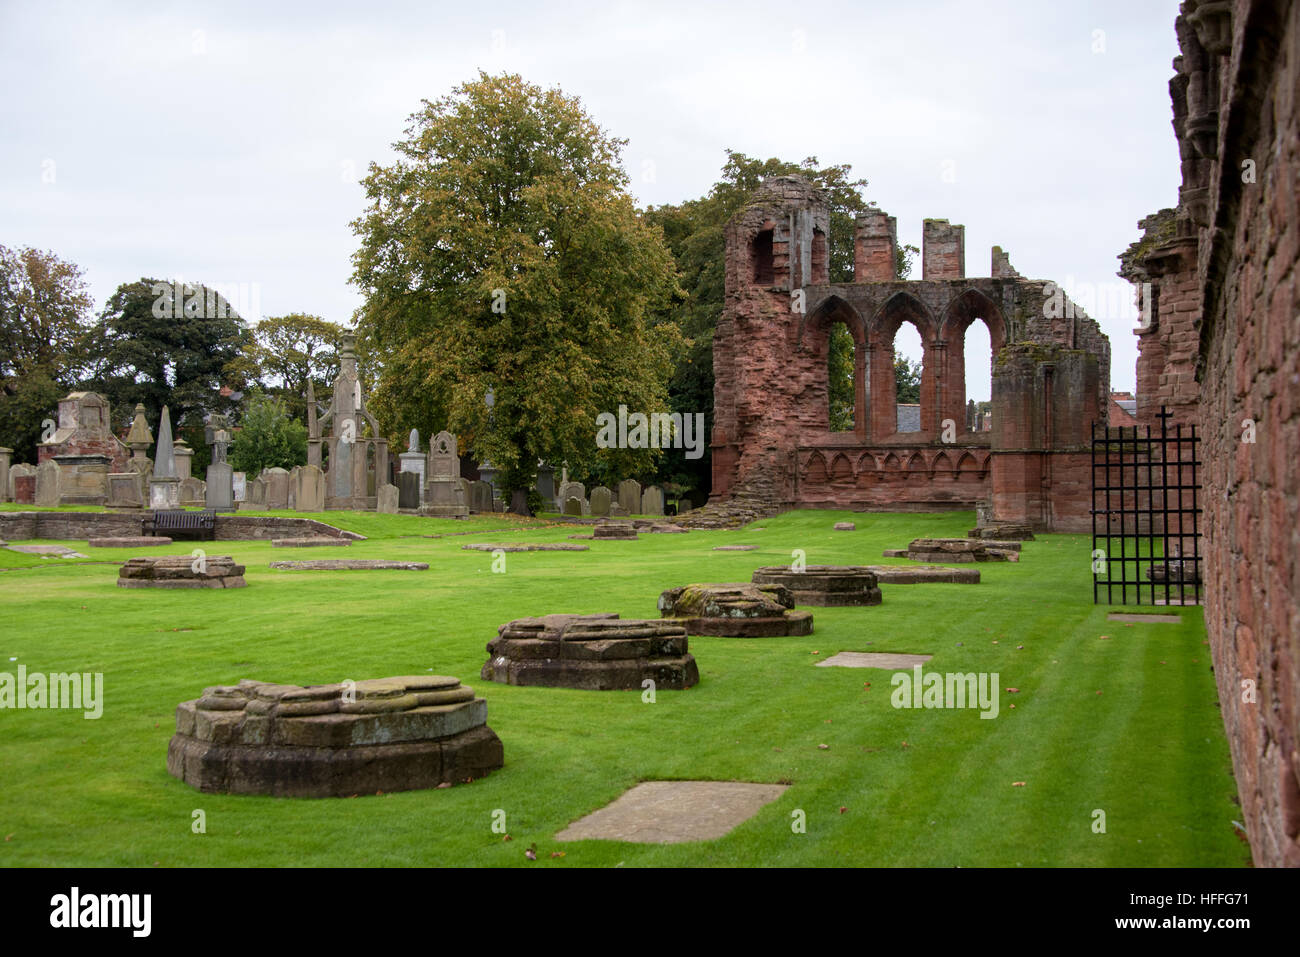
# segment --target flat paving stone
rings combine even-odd
[[[322,536],[316,537],[272,539],[272,547],[343,547],[351,545],[351,539]]]
[[[898,670],[910,669],[919,664],[931,661],[932,655],[905,654],[901,653],[876,653],[842,652],[817,663],[817,667],[877,668],[875,669]]]
[[[787,789],[787,785],[716,781],[650,781],[636,785],[610,804],[584,817],[557,834],[556,839],[562,841],[596,839],[643,843],[679,843],[720,838],[758,813],[763,806],[779,798]]]
[[[114,548],[151,547],[173,544],[173,539],[164,536],[127,536],[123,537],[109,537],[89,539],[87,545],[91,547]]]
[[[506,552],[554,551],[588,551],[590,546],[561,543],[525,543],[503,544],[473,543],[461,545],[462,550],[471,550],[489,552],[501,551]]]
[[[272,561],[269,567],[273,569],[306,570],[413,570],[420,571],[429,569],[428,563],[387,560],[340,560]]]
[[[8,550],[29,554],[74,558],[83,558],[87,556],[63,545],[7,545]]]
[[[1182,619],[1176,615],[1139,614],[1111,613],[1107,615],[1108,620],[1135,623],[1180,623]]]
[[[749,551],[756,550],[759,546],[751,545],[723,545],[719,546],[714,546],[712,550],[725,551]]]

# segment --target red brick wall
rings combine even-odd
[[[1197,230],[1196,266],[1162,278],[1161,313],[1165,317],[1166,282],[1177,301],[1175,332],[1165,338],[1164,377],[1147,386],[1178,400],[1188,393],[1184,333],[1198,316],[1193,359],[1200,364],[1198,416],[1204,439],[1205,614],[1221,705],[1252,855],[1259,866],[1300,866],[1300,541],[1300,325],[1295,286],[1300,243],[1297,182],[1300,178],[1300,4],[1289,0],[1234,0],[1229,18],[1217,15],[1218,6],[1188,2],[1176,25],[1183,54],[1180,73],[1171,84],[1177,133],[1184,157],[1180,212]],[[1242,167],[1249,160],[1254,166],[1254,183]]]

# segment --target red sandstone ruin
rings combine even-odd
[[[922,511],[971,508],[991,500],[993,520],[1027,523],[1042,530],[1081,531],[1089,528],[1089,428],[1108,409],[1110,347],[1106,335],[1051,282],[1022,278],[999,247],[994,247],[990,277],[965,277],[964,227],[936,219],[924,222],[921,280],[895,278],[896,220],[875,208],[857,216],[855,233],[855,274],[853,283],[829,283],[829,208],[825,195],[799,176],[769,178],[726,228],[726,304],[714,338],[715,407],[712,502],[749,501],[759,510],[808,507]],[[919,431],[899,433],[893,365],[895,335],[903,322],[914,324],[924,345]],[[844,322],[855,343],[855,422],[852,432],[829,431],[828,352],[832,326]],[[991,432],[966,430],[965,362],[993,361]],[[978,320],[987,325],[993,356],[967,357],[962,353],[966,328]]]

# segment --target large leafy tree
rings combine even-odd
[[[314,315],[294,313],[283,316],[263,318],[254,329],[254,341],[249,345],[248,354],[260,371],[267,393],[281,397],[289,414],[298,418],[305,418],[307,382],[313,382],[318,400],[327,399],[331,385],[338,373],[339,365],[338,352],[344,328]]]
[[[34,461],[44,419],[54,416],[58,400],[75,385],[83,357],[81,341],[90,320],[91,298],[82,279],[83,270],[50,252],[27,247],[14,250],[0,245],[0,443],[14,448],[17,461]]]
[[[675,368],[670,383],[670,396],[674,411],[706,413],[707,435],[712,426],[713,392],[712,344],[714,331],[724,308],[725,226],[767,177],[799,174],[827,192],[830,205],[829,269],[831,282],[852,282],[854,217],[869,206],[862,194],[868,181],[853,178],[848,164],[822,166],[815,156],[796,163],[776,158],[758,159],[729,149],[719,180],[702,199],[648,209],[646,219],[661,226],[673,252],[687,296],[670,307],[669,314],[692,344]],[[831,423],[834,429],[851,428],[853,412],[853,345],[850,333],[838,324],[832,334],[830,355]],[[708,488],[711,457],[707,456],[663,476],[689,488]],[[899,249],[898,273],[905,276],[916,248],[908,246]]]
[[[291,417],[282,398],[256,392],[248,397],[230,453],[230,463],[234,469],[256,477],[263,469],[276,467],[288,469],[306,463],[308,438],[306,425]]]
[[[370,404],[387,431],[452,429],[479,460],[491,459],[507,489],[521,492],[530,484],[537,461],[565,462],[579,475],[597,462],[596,416],[619,408],[649,412],[666,408],[666,381],[680,340],[676,324],[654,322],[676,290],[673,262],[660,233],[635,210],[620,161],[624,141],[610,138],[589,118],[576,98],[528,84],[516,75],[480,76],[414,113],[394,164],[372,167],[363,182],[370,205],[353,226],[360,239],[353,279],[366,296],[358,320],[384,370]],[[606,450],[598,455],[627,475],[650,470],[654,453],[648,450]]]
[[[238,402],[230,393],[240,394],[257,376],[247,352],[253,337],[245,322],[217,290],[198,284],[182,284],[146,278],[119,286],[109,299],[89,337],[90,387],[108,397],[117,418],[128,417],[137,403],[143,403],[150,422],[157,424],[163,404],[169,406],[171,418],[194,445],[206,413],[230,414]]]

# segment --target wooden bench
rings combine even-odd
[[[141,535],[157,536],[161,533],[171,537],[194,537],[215,541],[215,532],[216,516],[213,510],[192,511],[188,510],[155,510],[150,517],[141,520]]]

